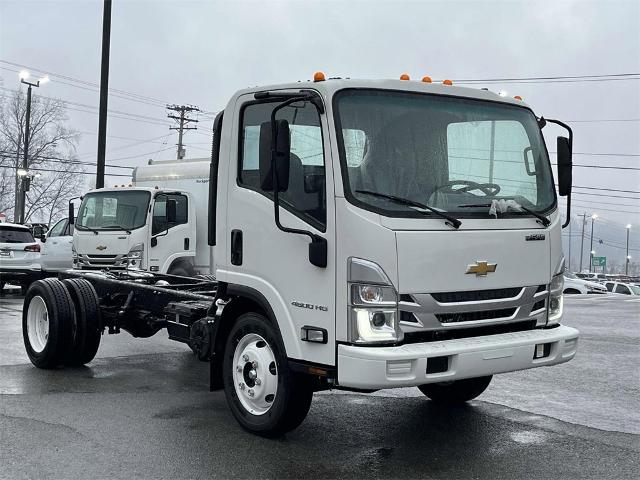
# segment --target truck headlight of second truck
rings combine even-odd
[[[136,243],[130,250],[127,255],[127,268],[132,268],[134,269],[143,268],[144,258],[144,243]]]

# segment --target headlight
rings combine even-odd
[[[144,243],[138,243],[131,248],[127,255],[127,268],[139,269],[142,268],[144,260]]]
[[[550,325],[558,323],[563,313],[563,300],[564,278],[563,272],[554,276],[549,287],[550,291],[548,305],[548,318],[547,325]]]
[[[384,271],[375,263],[364,260],[352,258],[349,265],[349,285],[350,293],[349,324],[350,340],[354,343],[395,343],[401,340],[403,336],[402,331],[399,326],[398,301],[398,295]]]

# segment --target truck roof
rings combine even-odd
[[[291,90],[312,89],[317,91],[326,99],[339,90],[351,88],[366,89],[364,88],[427,93],[494,101],[521,106],[530,107],[526,103],[518,99],[506,96],[502,96],[495,92],[478,88],[473,88],[450,85],[445,85],[441,83],[430,83],[412,80],[402,80],[382,79],[374,80],[337,78],[320,81],[312,81],[289,83],[243,89],[237,92],[234,98],[241,95],[270,90]]]

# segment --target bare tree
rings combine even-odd
[[[63,102],[32,95],[28,157],[28,165],[29,173],[32,177],[31,187],[26,196],[25,221],[41,221],[49,223],[66,211],[67,200],[81,189],[84,183],[82,177],[83,167],[74,160],[75,150],[79,136],[76,132],[66,127],[65,123],[67,119]],[[5,97],[0,105],[0,211],[15,216],[16,206],[16,194],[18,182],[17,169],[22,168],[26,105],[26,97],[21,91]]]

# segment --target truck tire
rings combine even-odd
[[[65,363],[73,347],[73,330],[75,321],[71,298],[65,286],[56,278],[35,281],[27,291],[24,302],[22,319],[23,339],[26,351],[31,361],[37,368],[50,369]]]
[[[427,384],[419,386],[420,391],[433,401],[440,404],[451,404],[449,405],[461,404],[473,399],[483,393],[490,383],[492,376],[480,377],[440,383]]]
[[[227,339],[223,361],[223,379],[226,398],[233,415],[243,428],[253,433],[267,437],[279,436],[297,427],[305,418],[311,405],[313,390],[302,376],[296,375],[290,371],[284,349],[278,332],[263,315],[251,312],[241,315],[232,327]]]
[[[90,362],[95,356],[100,345],[102,329],[98,296],[92,284],[85,279],[77,278],[72,279],[66,279],[62,281],[64,285],[69,293],[74,305],[76,324],[73,349],[66,363],[69,366],[80,366]]]

